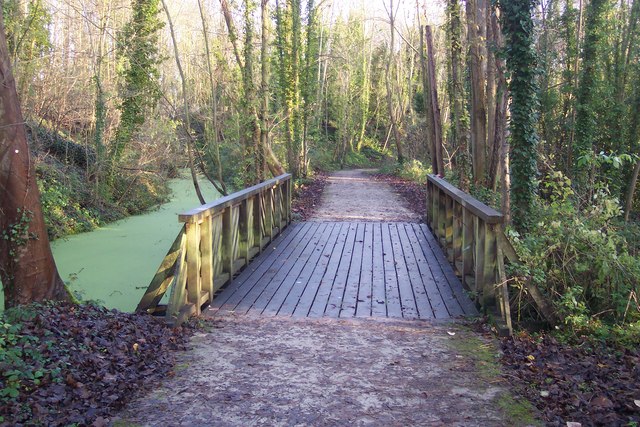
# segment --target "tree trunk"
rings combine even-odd
[[[436,155],[437,169],[434,173],[443,176],[444,172],[443,146],[441,114],[438,99],[435,65],[435,58],[431,28],[428,24],[426,27],[426,39],[428,59],[429,96],[431,106],[433,137],[434,151]]]
[[[16,90],[15,81],[10,68],[10,62],[1,10],[0,13],[0,83],[4,89],[0,93],[0,212],[0,279],[3,284],[6,308],[22,304],[49,299],[68,300],[69,296],[59,275],[51,251],[41,206],[34,165],[31,160],[25,127]]]
[[[426,49],[424,40],[425,36],[424,26],[420,26],[420,59],[422,75],[423,99],[423,103],[425,114],[425,118],[427,138],[427,146],[430,157],[432,173],[438,175],[438,163],[435,148],[436,147],[434,134],[433,130],[431,106],[430,87],[429,79],[430,75],[425,53]]]
[[[191,140],[191,127],[189,106],[186,81],[183,69],[179,58],[179,54],[172,20],[168,9],[165,0],[161,0],[164,9],[166,14],[174,50],[175,59],[181,80],[185,121],[185,130],[187,134],[187,146],[189,166],[194,187],[198,198],[203,206],[206,202],[202,193],[198,182],[194,164],[193,153],[194,148]]]
[[[486,79],[486,54],[485,43],[486,37],[485,0],[467,0],[467,16],[470,63],[469,67],[471,88],[471,145],[474,181],[476,185],[484,185],[486,169],[486,161],[487,115],[485,85]]]
[[[212,61],[206,20],[202,3],[202,0],[198,0],[199,13],[200,13],[205,48],[207,67],[207,71],[211,94],[211,106],[213,137],[213,150],[216,156],[211,156],[216,168],[217,178],[221,188],[221,195],[227,195],[227,189],[223,179],[223,171],[222,162],[220,156],[220,145],[218,139],[217,110],[217,99],[212,65]]]
[[[385,78],[386,88],[386,95],[391,127],[396,145],[397,151],[397,159],[399,164],[403,164],[405,160],[401,138],[397,122],[397,117],[394,111],[390,77],[391,69],[391,65],[395,59],[394,44],[395,46],[395,20],[393,6],[393,0],[390,0],[390,6],[388,12],[390,27],[389,57],[386,66]]]
[[[495,7],[491,1],[486,1],[486,37],[485,50],[487,55],[486,66],[486,94],[487,116],[487,131],[486,150],[488,157],[486,162],[487,166],[488,187],[492,187],[496,179],[497,155],[499,148],[496,143],[496,114],[497,102],[496,98],[497,94],[495,52],[497,48],[495,31],[496,29],[493,25],[495,14]]]
[[[468,191],[469,187],[468,170],[469,170],[468,151],[468,115],[465,108],[465,91],[461,76],[462,64],[462,36],[461,10],[458,0],[449,0],[448,5],[449,25],[448,30],[451,67],[451,72],[449,88],[449,98],[452,110],[453,134],[452,141],[453,151],[457,153],[454,158],[456,167],[460,177],[460,188],[464,191]]]

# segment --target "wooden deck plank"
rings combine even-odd
[[[221,290],[211,303],[210,310],[217,311],[232,298],[236,300],[236,304],[250,289],[239,286],[254,275],[262,275],[265,269],[270,268],[277,259],[288,247],[298,237],[299,233],[304,232],[307,228],[303,222],[298,224],[293,224],[282,232],[260,255],[256,257],[234,281]]]
[[[452,266],[449,263],[445,255],[428,228],[427,224],[415,224],[418,225],[430,246],[435,254],[437,259],[443,270],[446,278],[458,302],[462,308],[465,315],[477,315],[478,312],[474,304],[465,292],[460,280],[455,273]]]
[[[333,284],[346,243],[347,236],[350,228],[349,223],[343,223],[332,254],[331,255],[327,267],[324,272],[322,277],[319,282],[319,286],[312,305],[308,314],[309,317],[323,317],[332,290]]]
[[[301,259],[301,256],[308,246],[319,225],[318,223],[311,223],[310,228],[303,238],[298,241],[294,249],[290,252],[284,253],[280,258],[280,264],[278,269],[268,270],[257,282],[257,286],[254,286],[252,290],[233,311],[240,313],[245,313],[260,314],[279,287],[282,282]]]
[[[339,317],[345,291],[347,284],[347,280],[350,268],[353,261],[353,255],[356,239],[357,223],[350,223],[348,227],[348,232],[343,251],[339,261],[339,265],[334,279],[332,288],[327,303],[324,315],[328,317]]]
[[[294,260],[292,268],[285,274],[278,287],[267,302],[270,293],[268,286],[263,294],[250,310],[250,312],[259,312],[265,315],[277,315],[281,306],[289,294],[294,288],[305,286],[299,278],[303,269],[310,263],[315,263],[315,260],[311,257],[319,251],[318,246],[323,238],[326,239],[324,232],[328,227],[328,223],[319,223],[313,232],[312,238],[307,238],[308,244],[302,253]],[[275,277],[272,283],[277,282]]]
[[[362,263],[363,257],[364,245],[365,223],[359,223],[357,225],[353,250],[351,258],[351,263],[347,277],[346,285],[338,317],[355,317],[359,296],[359,288],[361,284]]]
[[[414,294],[402,244],[396,223],[390,223],[389,228],[396,275],[398,282],[398,290],[400,297],[402,316],[409,319],[414,319],[419,317]]]
[[[364,234],[362,258],[360,280],[357,298],[356,317],[370,317],[372,312],[373,292],[372,286],[373,282],[373,230],[374,224],[370,223],[364,223]]]
[[[345,225],[342,223],[333,223],[333,228],[320,257],[309,277],[307,284],[298,301],[284,301],[288,305],[295,304],[292,316],[297,317],[304,317],[308,316],[319,290],[320,283],[328,268],[329,262],[332,255],[336,250],[336,246],[342,229]]]
[[[464,311],[455,297],[448,281],[443,270],[443,267],[437,259],[433,247],[430,245],[419,224],[412,224],[418,238],[419,243],[422,249],[428,264],[429,265],[437,288],[439,293],[442,297],[450,317],[456,317],[464,315]]]
[[[420,258],[416,257],[413,246],[406,229],[405,224],[397,224],[398,234],[403,251],[403,255],[407,269],[419,318],[424,319],[431,319],[435,317],[429,298],[421,272],[427,265],[422,266],[419,264],[424,263],[424,257]],[[433,280],[430,275],[425,277]]]
[[[429,265],[418,240],[415,229],[409,224],[403,224],[418,267],[421,280],[421,284],[428,299],[434,317],[438,319],[442,319],[450,317],[448,311],[436,284]]]
[[[218,315],[231,312],[239,314],[272,315],[304,317],[380,317],[436,319],[477,314],[475,307],[464,292],[460,282],[428,229],[413,223],[361,223],[311,222],[291,225],[228,286],[214,299],[209,315]]]
[[[398,284],[398,279],[395,266],[395,262],[390,232],[390,223],[383,223],[381,228],[382,234],[382,240],[383,260],[385,276],[385,293],[386,297],[385,301],[387,308],[387,316],[391,317],[402,318],[402,309]]]
[[[386,317],[387,315],[385,276],[385,272],[383,258],[382,233],[382,223],[375,223],[373,226],[373,234],[372,239],[373,243],[372,276],[372,302],[371,313],[373,317]]]
[[[330,255],[332,248],[327,249],[327,245],[332,245],[335,240],[332,236],[336,227],[336,223],[326,223],[326,227],[324,228],[313,253],[296,279],[295,284],[278,309],[277,314],[283,316],[292,316],[302,297],[308,289],[312,290],[315,296],[315,291],[316,287],[310,283],[311,278],[314,271],[321,262],[323,255],[328,253]],[[334,232],[337,236],[337,231]]]
[[[308,233],[311,228],[311,223],[303,223],[299,231],[289,240],[278,242],[279,239],[275,239],[273,244],[268,248],[276,248],[271,251],[267,250],[261,255],[266,257],[265,261],[254,270],[245,269],[231,284],[234,291],[224,303],[220,306],[219,311],[235,311],[241,303],[246,309],[247,300],[255,297],[262,291],[262,287],[271,279],[282,266],[291,253],[300,243]]]

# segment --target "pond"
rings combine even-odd
[[[199,205],[191,179],[186,177],[171,180],[172,200],[152,212],[127,218],[90,232],[78,234],[54,241],[51,245],[58,269],[62,278],[80,299],[96,301],[109,308],[115,308],[125,312],[134,310],[182,225],[178,221],[177,215]],[[209,203],[220,196],[209,182],[199,180],[205,198]],[[0,311],[4,306],[4,297],[0,291]]]

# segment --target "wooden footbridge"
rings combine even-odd
[[[495,311],[510,325],[501,244],[502,215],[434,175],[428,177],[427,224],[400,222],[292,222],[291,209],[292,175],[286,174],[178,215],[184,225],[163,261],[136,310],[165,315],[170,322],[181,322],[189,316],[203,313],[214,316],[234,314],[313,317],[386,317],[412,319],[442,319],[478,315],[478,310]]]

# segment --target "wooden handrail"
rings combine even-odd
[[[210,303],[218,290],[233,279],[235,273],[245,266],[291,222],[291,174],[285,174],[221,198],[179,215],[178,220],[184,224],[181,230],[161,264],[137,308],[137,312],[164,313],[169,323],[181,323],[190,316],[200,314],[202,307]],[[163,297],[170,288],[171,292],[167,305],[159,304]]]
[[[505,333],[512,332],[508,290],[504,268],[504,258],[506,253],[510,259],[515,253],[503,233],[503,215],[499,212],[452,185],[443,179],[433,175],[427,175],[427,221],[433,233],[443,248],[449,261],[456,270],[463,284],[473,295],[476,303],[486,312],[497,311],[502,319]]]

